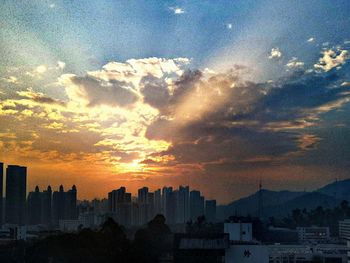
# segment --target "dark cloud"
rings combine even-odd
[[[169,103],[170,96],[167,83],[163,79],[157,78],[151,75],[142,78],[140,82],[141,91],[144,97],[144,102],[147,103],[153,107],[158,109],[162,109],[168,105]]]
[[[69,80],[75,85],[74,90],[75,95],[80,99],[81,98],[85,99],[88,103],[88,106],[94,106],[104,104],[114,106],[125,106],[130,105],[134,103],[138,100],[138,96],[132,89],[132,84],[124,81],[113,80],[105,81],[89,76],[81,77],[75,76]]]
[[[308,151],[317,151],[320,139],[317,135],[317,128],[311,130],[306,127],[322,125],[320,119],[324,114],[340,107],[350,99],[350,87],[341,84],[344,80],[347,69],[346,65],[340,70],[334,70],[323,73],[304,71],[298,71],[274,82],[258,83],[248,82],[241,79],[237,71],[233,70],[224,74],[215,74],[207,78],[200,72],[186,72],[175,84],[174,92],[168,100],[168,109],[163,109],[168,115],[161,117],[153,122],[147,129],[146,136],[151,139],[160,139],[172,142],[172,146],[159,155],[172,155],[176,157],[172,164],[202,164],[207,171],[233,170],[272,165],[281,162],[287,162],[292,158]],[[202,111],[199,117],[187,122],[178,122],[176,112],[182,105],[184,98],[193,99],[193,105],[187,106],[190,110],[187,114],[196,114],[204,108],[211,109]]]
[[[33,101],[44,104],[54,104],[64,106],[66,105],[66,103],[52,98],[51,97],[41,96],[36,96],[32,98]]]

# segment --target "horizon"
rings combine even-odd
[[[233,199],[226,203],[216,203],[220,206],[225,206],[240,200],[247,198],[256,194],[261,190],[264,190],[274,192],[296,192],[311,193],[316,192],[330,185],[337,183],[341,183],[345,181],[350,181],[350,178],[341,180],[335,179],[335,181],[327,183],[316,188],[307,190],[299,191],[288,189],[279,189],[275,190],[266,187],[265,188],[261,181],[261,186],[262,188],[247,194],[236,199]],[[151,188],[147,185],[143,185],[142,187],[136,190],[136,192],[131,192],[132,197],[138,198],[138,193],[137,191],[144,187],[148,188],[151,193],[157,190],[161,190],[164,188],[171,187],[175,190],[177,190],[181,187],[189,187],[189,190],[199,191],[203,194],[200,189],[192,188],[188,185],[164,185],[158,188]],[[50,186],[53,192],[58,191],[60,186],[63,186],[64,189],[67,190],[71,189],[76,184],[70,185],[59,184],[54,186],[50,185],[36,185],[32,188],[27,190],[27,196],[30,192],[34,192],[36,187],[39,187],[39,191],[45,190]],[[77,186],[77,201],[82,202],[87,201],[108,199],[108,192],[119,189],[120,188],[125,187],[126,191],[129,189],[124,185],[120,185],[113,188],[102,196],[97,196],[90,198],[79,198],[79,189]],[[23,167],[22,165],[14,164],[5,164],[1,162],[4,166],[4,175],[3,188],[6,184],[6,171],[5,167],[10,166],[18,166]],[[217,200],[213,198],[208,198],[204,195],[205,200]],[[3,191],[3,198],[6,199],[6,191]],[[28,168],[26,166],[27,170],[28,172]]]
[[[28,188],[76,184],[80,200],[104,197],[110,191],[123,185],[134,195],[140,187],[146,186],[153,190],[165,185],[172,186],[186,185],[199,190],[209,199],[215,199],[223,205],[256,192],[260,180],[272,190],[302,191],[319,188],[336,180],[350,179],[350,102],[350,6],[347,1],[312,0],[307,2],[237,0],[233,1],[120,1],[50,1],[34,0],[29,2],[5,1],[0,11],[1,24],[0,111],[0,160],[6,164],[13,163],[28,167]]]

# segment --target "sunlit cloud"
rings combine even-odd
[[[170,10],[173,11],[174,14],[176,15],[180,15],[185,13],[185,10],[182,8],[177,6],[175,7],[169,7]]]
[[[271,50],[268,58],[271,59],[278,59],[282,57],[282,53],[279,48],[272,48]]]
[[[322,52],[322,57],[320,58],[318,63],[313,66],[317,69],[320,69],[326,72],[332,70],[333,68],[337,68],[343,65],[349,57],[348,51],[339,49],[337,50],[330,49]]]

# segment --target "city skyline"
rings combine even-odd
[[[95,227],[105,221],[108,217],[112,218],[125,227],[138,226],[146,225],[150,221],[157,215],[164,215],[169,225],[183,225],[190,221],[195,222],[198,218],[205,216],[207,222],[216,223],[216,200],[207,200],[197,189],[190,190],[190,186],[180,186],[176,189],[172,187],[164,187],[153,192],[146,186],[138,189],[138,193],[135,197],[130,193],[128,193],[126,187],[122,186],[107,193],[107,198],[90,200],[82,200],[78,203],[78,189],[74,184],[70,189],[65,191],[62,184],[55,190],[49,184],[45,190],[40,191],[39,185],[33,191],[27,188],[27,167],[16,165],[7,165],[5,176],[5,215],[0,214],[0,226],[32,226],[43,227],[48,230],[55,229],[77,228],[81,225],[85,227]],[[0,174],[1,184],[4,182],[3,173],[4,164],[0,163]]]
[[[199,1],[109,1],[51,1],[33,0],[29,1],[4,1],[1,6],[0,124],[0,161],[9,164],[18,164],[29,167],[28,188],[65,185],[71,187],[74,183],[79,189],[79,199],[90,199],[103,196],[113,189],[125,186],[134,194],[145,185],[152,189],[168,186],[189,185],[222,205],[258,191],[260,178],[265,187],[274,190],[311,191],[335,180],[350,178],[350,129],[350,68],[349,64],[350,36],[350,5],[344,0],[279,1],[275,0]]]

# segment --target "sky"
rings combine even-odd
[[[28,190],[33,190],[36,184],[45,189],[49,183],[55,190],[62,183],[66,189],[77,184],[79,199],[105,197],[108,191],[124,186],[134,194],[141,186],[148,186],[152,190],[165,186],[189,185],[202,191],[207,198],[214,198],[223,204],[255,192],[261,179],[264,189],[313,190],[337,179],[350,179],[350,64],[350,4],[348,0],[272,1],[233,0],[229,1],[184,1],[48,0],[16,1],[2,0],[0,6],[0,160],[6,164],[18,164],[28,166]]]

